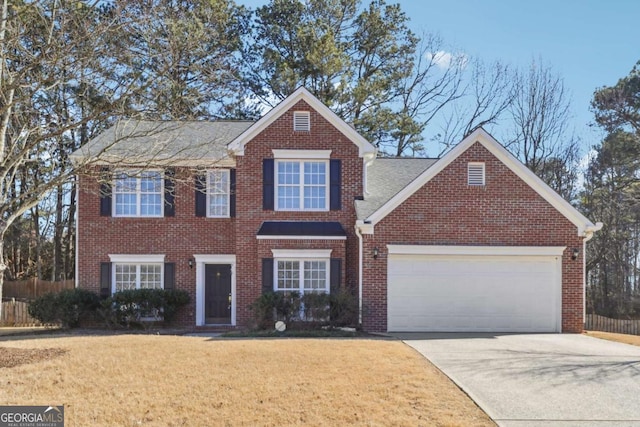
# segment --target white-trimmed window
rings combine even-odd
[[[303,295],[306,293],[328,293],[330,289],[330,256],[331,250],[276,250],[272,250],[274,257],[274,291],[287,292],[295,291]]]
[[[293,114],[293,131],[310,131],[310,112],[306,111],[295,111]]]
[[[229,209],[230,195],[230,171],[227,169],[219,169],[209,171],[207,172],[207,217],[229,217],[230,215]]]
[[[485,186],[485,162],[469,162],[468,165],[468,186]]]
[[[329,292],[329,260],[325,259],[278,259],[274,261],[275,275],[274,291],[294,291],[299,292],[302,296],[306,293],[325,293]]]
[[[142,289],[164,289],[164,255],[110,255],[112,266],[112,292],[117,292],[125,290]]]
[[[113,216],[122,217],[163,217],[164,183],[162,171],[152,170],[151,171],[133,172],[120,171],[115,174],[113,189]]]
[[[328,210],[329,181],[328,176],[328,161],[324,160],[277,160],[276,165],[276,210],[295,210],[324,211]]]

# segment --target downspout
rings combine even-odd
[[[585,324],[586,320],[587,301],[586,296],[586,284],[587,280],[586,271],[586,243],[591,240],[595,232],[601,230],[603,226],[603,222],[598,222],[593,226],[586,226],[585,229],[583,241],[583,290],[583,299],[584,303],[583,308],[583,325]]]
[[[363,238],[359,228],[356,223],[355,227],[355,233],[358,238],[359,245],[358,250],[358,323],[361,328],[362,326],[362,312],[363,302],[362,304],[363,290]]]
[[[79,189],[80,187],[79,183],[80,179],[78,173],[75,176],[76,205],[75,216],[75,250],[74,275],[75,287],[78,288],[79,286],[79,244],[78,246],[79,238],[79,211],[80,201],[79,199],[80,193]]]

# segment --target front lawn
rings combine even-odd
[[[629,344],[633,345],[640,346],[640,336],[634,335],[614,333],[598,331],[585,331],[585,334],[592,337]]]
[[[28,337],[0,342],[0,405],[65,405],[65,422],[75,426],[273,426],[296,425],[338,426],[347,425],[383,426],[392,425],[421,426],[489,426],[494,424],[477,406],[446,377],[412,349],[398,341],[358,339],[216,339],[194,337],[140,335],[74,336]]]

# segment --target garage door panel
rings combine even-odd
[[[388,330],[393,331],[497,331],[550,332],[558,330],[560,281],[557,256],[503,256],[427,255],[390,255],[388,266]]]

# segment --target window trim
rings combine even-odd
[[[486,185],[486,171],[485,162],[469,162],[467,165],[467,185],[473,187],[480,187]],[[478,167],[481,169],[481,183],[476,182],[472,182],[471,173],[473,168]]]
[[[206,171],[206,218],[230,218],[230,208],[231,188],[230,190],[231,182],[231,176],[230,169],[222,168],[218,169],[210,169]],[[210,177],[212,172],[222,172],[226,174],[227,178],[226,192],[227,198],[226,211],[226,215],[212,215],[210,207],[210,198],[212,194],[210,192]]]
[[[309,259],[314,258],[323,258],[330,259],[331,257],[332,249],[316,249],[318,250],[310,249],[272,249],[271,251],[274,259],[281,258]]]
[[[272,149],[273,156],[275,160],[285,159],[298,160],[326,160],[330,159],[331,154],[333,150],[306,150],[284,149]]]
[[[331,290],[331,265],[330,258],[307,257],[298,255],[297,257],[284,257],[274,258],[273,267],[273,292],[298,292],[302,297],[305,293],[304,282],[304,263],[307,262],[319,261],[325,263],[325,287],[322,293],[329,294]],[[278,289],[278,262],[299,262],[298,271],[298,289]]]
[[[121,169],[114,171],[112,182],[112,216],[122,218],[159,218],[164,217],[165,195],[165,178],[163,175],[164,171],[161,169],[157,169],[149,169],[134,171],[132,175],[130,170]],[[160,213],[157,215],[141,215],[141,180],[142,179],[141,174],[145,172],[158,172],[160,177]],[[116,192],[118,178],[116,177],[120,174],[126,174],[131,178],[136,178],[136,214],[117,214],[117,194],[125,194]]]
[[[135,289],[140,289],[140,265],[160,265],[160,279],[161,289],[164,289],[164,266],[165,254],[158,255],[120,254],[108,254],[111,262],[111,293],[114,294],[117,292],[116,271],[116,265],[136,265],[136,285]]]
[[[277,211],[302,212],[325,212],[330,210],[330,163],[328,159],[308,158],[299,158],[295,159],[291,158],[276,158],[274,163],[274,210]],[[321,163],[325,164],[325,182],[324,186],[325,190],[325,204],[324,208],[304,208],[304,190],[305,186],[304,181],[304,163]],[[299,174],[300,181],[298,185],[300,192],[298,208],[281,208],[279,205],[279,200],[280,184],[278,183],[279,165],[281,163],[298,163],[300,167]]]

